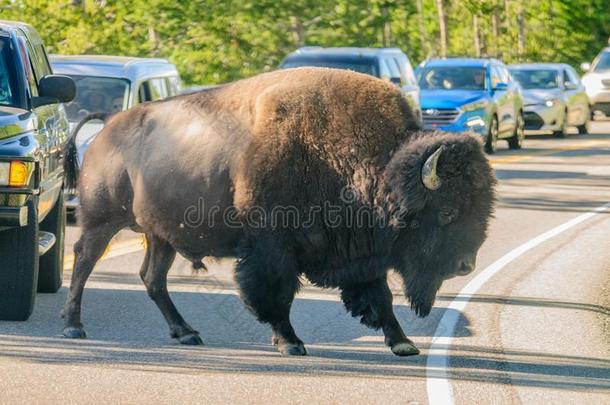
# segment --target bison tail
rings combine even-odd
[[[96,119],[104,121],[106,120],[109,114],[105,113],[92,113],[83,118],[76,126],[73,130],[67,143],[63,162],[64,176],[64,183],[66,191],[71,195],[75,194],[77,189],[79,173],[78,149],[76,145],[76,137],[78,133],[87,122]]]

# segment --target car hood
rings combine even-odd
[[[420,92],[420,103],[422,109],[435,108],[456,108],[486,98],[486,92],[479,90],[422,90]]]
[[[542,104],[546,101],[552,99],[556,99],[561,97],[561,93],[560,89],[522,89],[524,104]]]
[[[29,111],[17,108],[2,106],[0,106],[0,139],[4,139],[25,133],[35,129],[34,119],[33,114]]]

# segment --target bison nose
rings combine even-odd
[[[458,275],[463,276],[471,273],[475,269],[476,265],[476,255],[472,254],[464,258],[460,263],[457,271]]]

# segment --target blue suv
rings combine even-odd
[[[500,60],[490,59],[447,58],[428,60],[419,66],[416,73],[420,89],[420,102],[424,127],[428,129],[437,129],[445,131],[458,132],[470,131],[484,138],[486,152],[491,153],[495,152],[498,139],[507,139],[510,149],[521,149],[524,138],[523,102],[519,85],[512,78],[505,65]]]

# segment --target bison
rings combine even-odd
[[[125,227],[144,233],[148,245],[140,274],[148,293],[167,321],[171,336],[183,344],[203,344],[198,332],[185,322],[168,295],[167,275],[177,252],[201,268],[203,257],[238,257],[234,275],[244,303],[260,321],[271,325],[274,343],[282,354],[304,355],[307,351],[290,323],[290,308],[303,276],[319,287],[340,289],[345,308],[370,328],[381,329],[393,354],[402,356],[420,353],[403,331],[392,310],[392,295],[387,282],[388,271],[393,268],[404,281],[405,293],[418,316],[428,316],[443,280],[472,272],[493,208],[495,178],[478,140],[471,136],[419,131],[416,117],[396,86],[360,73],[321,68],[301,68],[268,73],[215,88],[135,107],[111,118],[86,153],[79,179],[81,237],[75,245],[75,262],[69,294],[63,312],[66,338],[86,338],[81,319],[81,300],[86,281],[114,234]],[[76,161],[73,149],[65,161],[68,178],[75,178]]]

